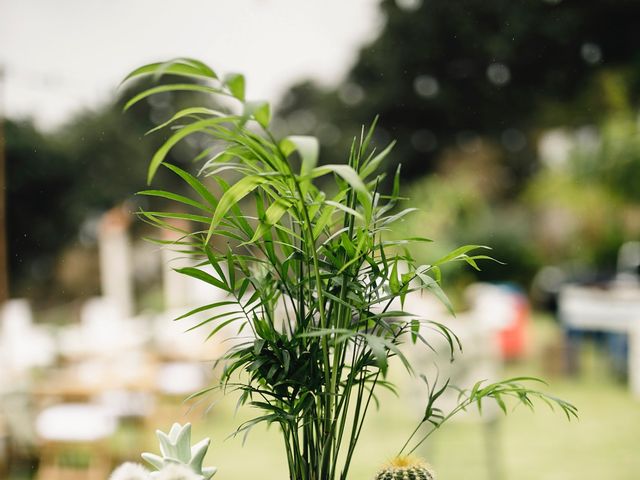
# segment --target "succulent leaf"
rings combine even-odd
[[[201,441],[192,447],[191,448],[191,459],[189,463],[192,468],[196,471],[202,470],[202,466],[204,458],[210,444],[210,440],[208,438]]]
[[[177,438],[176,436],[175,446],[177,457],[182,463],[189,463],[191,456],[191,424],[186,424],[182,429],[178,431]]]
[[[217,467],[206,467],[202,469],[202,474],[205,480],[209,480],[210,478],[214,476],[217,471]]]
[[[176,423],[174,423],[171,428],[169,432],[168,436],[171,441],[174,445],[177,441],[178,437],[183,429],[180,424]],[[189,433],[190,431],[190,424],[186,424],[185,427],[189,426]]]
[[[163,464],[163,458],[157,455],[150,453],[146,452],[141,454],[141,457],[148,463],[158,470],[162,468]]]
[[[170,437],[163,432],[157,429],[156,434],[159,441],[160,450],[163,457],[174,457],[174,449]]]
[[[210,443],[210,439],[206,438],[191,447],[191,424],[187,423],[183,426],[174,422],[168,434],[159,430],[156,433],[160,446],[161,456],[150,453],[143,453],[141,457],[158,471],[151,473],[151,479],[164,479],[168,471],[172,474],[181,471],[187,471],[193,474],[187,479],[209,480],[217,471],[217,467],[209,467],[203,468],[202,464]]]

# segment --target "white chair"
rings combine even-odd
[[[73,478],[83,478],[87,480],[103,480],[107,477],[110,467],[110,460],[106,442],[116,429],[117,425],[115,420],[103,406],[83,403],[66,403],[45,408],[36,418],[36,431],[41,444],[41,461],[36,480],[69,480]],[[76,463],[71,459],[82,459]]]
[[[16,299],[6,302],[0,309],[0,363],[5,373],[21,376],[33,368],[51,366],[55,360],[56,350],[54,339],[46,328],[34,325],[31,308],[27,300],[21,299]]]

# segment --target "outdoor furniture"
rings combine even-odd
[[[32,369],[50,366],[55,360],[55,346],[54,341],[48,329],[40,325],[34,324],[31,307],[28,301],[23,299],[14,299],[0,305],[0,367],[5,375],[13,375],[15,380],[25,376]]]
[[[36,480],[71,480],[75,478],[86,480],[104,480],[108,475],[110,468],[110,457],[106,442],[116,429],[116,422],[106,409],[100,406],[86,403],[67,403],[45,408],[36,418],[36,429],[41,445],[41,461]]]
[[[187,331],[193,326],[214,314],[210,312],[202,312],[178,321],[174,320],[189,311],[191,307],[180,307],[172,310],[168,310],[155,316],[152,322],[152,327],[154,349],[161,358],[170,361],[212,361],[223,355],[227,345],[222,345],[219,338],[206,341],[206,330],[198,329]],[[215,314],[220,314],[221,310],[216,310]]]
[[[75,361],[89,358],[102,357],[109,357],[114,358],[132,351],[143,350],[150,340],[149,329],[149,319],[143,315],[136,317],[127,317],[116,303],[111,299],[104,297],[94,297],[87,300],[82,306],[80,313],[80,322],[68,325],[59,330],[58,337],[60,355],[65,359]]]
[[[30,391],[40,399],[56,399],[64,401],[79,401],[86,402],[110,392],[126,391],[148,393],[155,389],[156,366],[154,357],[146,353],[133,351],[119,356],[96,358],[74,363],[62,368],[49,371],[46,378],[35,385]]]
[[[561,289],[559,300],[559,317],[563,326],[569,329],[584,331],[598,331],[627,334],[629,343],[628,352],[628,371],[630,391],[640,399],[640,286],[613,286],[607,289],[573,285],[569,285]]]

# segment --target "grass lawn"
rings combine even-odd
[[[640,400],[631,398],[625,385],[610,379],[605,359],[588,347],[582,356],[586,372],[576,379],[549,378],[549,391],[579,407],[580,420],[569,422],[560,412],[552,413],[541,403],[534,414],[521,407],[507,417],[501,417],[493,428],[475,420],[454,421],[433,436],[433,442],[418,453],[433,464],[441,480],[603,480],[637,480],[640,476]],[[243,448],[241,438],[222,440],[246,413],[233,418],[234,402],[230,399],[224,399],[212,409],[206,422],[197,422],[196,436],[211,435],[214,439],[209,462],[219,467],[218,480],[244,480],[248,478],[263,478],[267,480],[284,480],[287,476],[280,439],[275,428],[256,427],[248,437]],[[373,412],[358,447],[350,477],[354,480],[367,480],[372,478],[377,468],[396,453],[415,423],[418,414],[406,398],[396,398],[384,395],[380,412]],[[505,376],[526,375],[545,375],[539,366],[541,353],[534,352],[528,362],[506,367]],[[536,325],[537,344],[541,345],[556,333],[552,323],[542,321]],[[491,471],[488,467],[488,457],[499,459]]]
[[[492,435],[487,426],[475,421],[455,421],[432,437],[434,441],[419,453],[433,464],[442,480],[499,480],[637,480],[640,470],[640,401],[631,399],[624,386],[598,381],[577,382],[553,380],[550,389],[560,397],[570,400],[580,408],[580,420],[569,422],[559,413],[551,413],[541,404],[535,414],[521,408],[498,422]],[[276,429],[255,428],[242,447],[240,438],[221,440],[235,425],[233,417],[233,406],[225,400],[215,407],[205,425],[201,423],[196,428],[196,436],[210,435],[215,439],[209,459],[221,469],[216,478],[232,480],[259,478],[278,480],[287,478],[282,449]],[[386,405],[372,416],[363,435],[354,462],[351,479],[371,479],[378,466],[394,455],[413,425],[405,401],[385,397]],[[502,475],[490,476],[487,463],[489,447],[497,450]]]

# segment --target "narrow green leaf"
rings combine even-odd
[[[290,201],[280,198],[270,205],[264,213],[264,217],[257,229],[255,231],[254,235],[247,244],[254,243],[262,237],[271,227],[275,225],[290,208],[292,204]]]
[[[380,224],[381,226],[385,226],[393,223],[405,216],[409,214],[418,210],[417,208],[407,208],[391,216],[387,217],[384,218],[380,220]]]
[[[174,319],[174,321],[178,321],[198,313],[223,306],[233,305],[238,303],[235,301],[221,301],[210,304],[205,305],[194,309]]]
[[[368,196],[369,194],[368,190],[362,180],[353,168],[347,165],[337,165],[332,164],[326,165],[312,169],[310,173],[311,177],[313,178],[325,175],[329,173],[333,173],[339,176],[351,186],[355,190],[363,194]]]
[[[412,319],[410,323],[411,325],[411,335],[412,343],[416,345],[419,336],[420,326],[421,325],[419,320],[417,319]]]
[[[204,185],[204,184],[195,177],[184,170],[174,165],[167,163],[163,163],[163,165],[181,178],[197,193],[212,206],[216,207],[218,203],[217,199],[214,197]]]
[[[336,208],[350,215],[351,215],[360,220],[364,220],[364,217],[359,213],[355,210],[341,203],[334,202],[330,200],[328,200],[324,202],[326,204]]]
[[[458,248],[434,262],[434,265],[440,265],[460,257],[470,251],[477,249],[491,249],[490,247],[481,245],[466,245]]]
[[[182,268],[175,269],[177,272],[203,281],[218,288],[222,290],[230,293],[232,290],[224,283],[222,281],[203,271],[193,267],[186,267]]]
[[[388,155],[391,151],[395,145],[396,141],[392,141],[386,148],[367,163],[362,169],[360,173],[361,177],[365,178],[374,173],[379,167],[381,163]]]
[[[309,174],[317,164],[319,153],[319,143],[317,138],[312,136],[288,136],[280,142],[280,148],[286,158],[287,157],[296,150],[299,154],[302,161],[301,164],[300,175],[305,176]]]
[[[400,292],[401,286],[398,277],[398,260],[397,257],[393,263],[392,270],[389,279],[389,286],[392,294],[396,295]]]
[[[222,90],[213,87],[196,84],[170,84],[166,85],[162,85],[150,88],[136,95],[126,102],[123,108],[124,112],[142,100],[154,94],[177,91],[192,91],[210,94],[225,94]]]
[[[269,180],[265,177],[253,175],[245,177],[232,186],[222,195],[212,218],[210,227],[206,239],[208,243],[214,231],[222,219],[229,210],[247,195],[260,185],[267,183]]]
[[[244,75],[237,73],[230,73],[224,76],[223,84],[227,86],[232,95],[236,98],[241,101],[245,101],[245,79]]]
[[[254,101],[245,103],[244,112],[244,117],[252,117],[264,128],[268,128],[269,124],[271,120],[271,112],[269,103],[265,101]]]
[[[376,127],[379,120],[379,115],[375,115],[374,119],[369,127],[367,134],[364,138],[361,139],[360,148],[360,156],[364,156],[364,152],[368,149]],[[363,129],[364,131],[364,124]]]
[[[240,316],[225,320],[225,321],[221,322],[207,335],[206,340],[210,339],[214,336],[222,329],[228,325],[241,320],[245,320],[243,319],[245,318]]]
[[[157,170],[168,154],[171,149],[179,142],[186,137],[196,132],[200,132],[210,127],[227,120],[226,118],[222,117],[218,118],[212,118],[200,120],[183,127],[174,133],[155,153],[148,168],[148,176],[147,181],[150,184]]]
[[[191,221],[199,223],[210,224],[210,218],[206,216],[193,214],[172,212],[164,212],[146,211],[142,212],[144,216],[157,220],[157,218],[167,218],[179,220]]]
[[[420,278],[423,283],[423,286],[434,294],[448,310],[451,314],[455,316],[455,313],[452,305],[446,294],[444,292],[437,281],[428,275],[422,272],[418,269],[415,274]]]
[[[175,114],[168,120],[147,131],[145,135],[150,134],[159,130],[182,118],[193,116],[201,115],[205,115],[219,117],[225,117],[230,120],[236,117],[226,116],[224,113],[217,110],[201,107],[192,107],[190,108],[186,108],[181,110]]]
[[[201,203],[184,196],[165,191],[159,190],[146,190],[138,192],[137,191],[137,195],[141,195],[157,197],[167,199],[205,211],[213,213],[213,211],[211,208]]]
[[[235,267],[235,263],[233,253],[230,247],[228,247],[227,252],[226,258],[228,274],[228,283],[231,289],[231,291],[235,291],[235,281],[236,277],[235,272],[236,268]]]
[[[135,69],[125,77],[121,84],[133,78],[151,75],[158,77],[165,74],[169,74],[190,77],[216,79],[218,78],[215,72],[209,67],[203,63],[197,60],[188,58],[177,58],[166,62],[160,62],[148,64]]]

